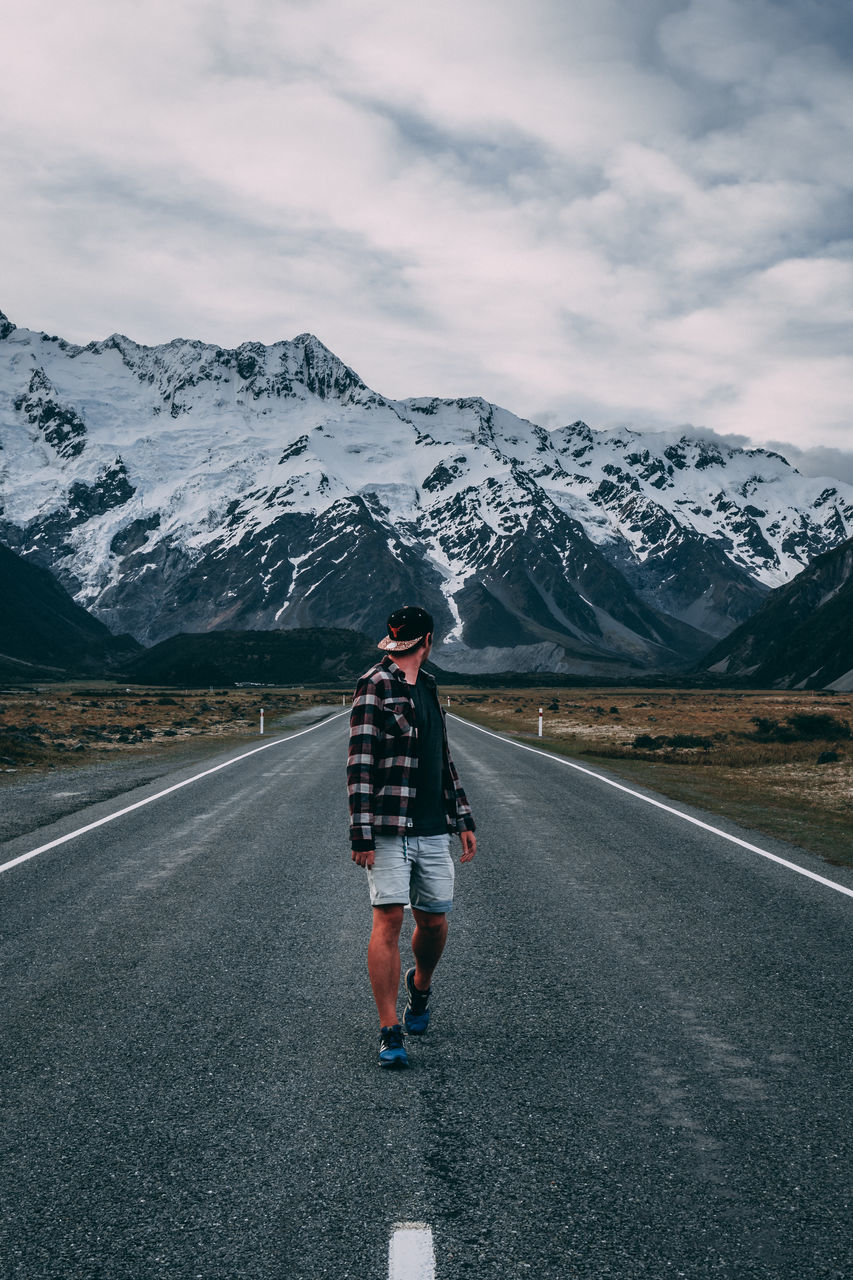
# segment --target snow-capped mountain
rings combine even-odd
[[[550,670],[616,674],[687,663],[757,609],[770,587],[786,582],[818,554],[853,534],[853,487],[802,477],[776,454],[730,449],[679,433],[595,432],[581,422],[551,432],[477,398],[389,400],[371,390],[311,334],[268,346],[250,342],[230,351],[193,340],[145,348],[120,335],[83,347],[12,326],[0,313],[0,538],[54,571],[77,600],[113,629],[150,643],[180,631],[346,626],[379,636],[392,606],[416,599],[433,611],[444,639],[435,660],[454,670]]]

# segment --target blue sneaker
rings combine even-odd
[[[423,1035],[427,1030],[430,1019],[430,1012],[428,1006],[431,990],[424,992],[419,991],[414,985],[415,968],[410,968],[405,975],[405,983],[408,995],[408,1002],[404,1014],[403,1022],[407,1033],[413,1035]]]
[[[408,1056],[402,1040],[402,1028],[399,1023],[395,1025],[381,1028],[380,1039],[379,1060],[380,1066],[387,1068],[400,1068],[408,1066]]]

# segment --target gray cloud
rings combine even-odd
[[[518,180],[523,179],[545,190],[558,186],[560,195],[565,198],[584,191],[584,183],[580,174],[573,174],[569,183],[558,157],[533,134],[496,124],[475,129],[440,126],[427,115],[410,108],[352,94],[351,100],[357,107],[371,112],[392,125],[397,135],[401,158],[404,164],[416,163],[427,159],[441,166],[456,181],[494,190],[497,197],[511,202],[523,198],[523,187],[519,191]],[[587,185],[595,186],[590,171],[585,170]]]
[[[853,484],[853,451],[819,446],[803,449],[789,443],[778,441],[768,441],[767,447],[780,453],[804,475],[816,477],[825,477]]]
[[[746,449],[752,447],[752,441],[746,436],[736,433],[725,433],[715,431],[703,426],[698,426],[688,423],[682,425],[683,431],[690,436],[733,449]]]
[[[249,336],[270,342],[310,328],[378,390],[393,396],[482,394],[530,418],[668,427],[690,420],[744,441],[787,438],[807,461],[817,449],[845,460],[852,400],[853,246],[849,235],[853,174],[847,162],[853,140],[853,29],[841,7],[816,0],[607,0],[568,6],[561,0],[439,0],[419,8],[390,0],[244,0],[242,7],[192,0],[176,8],[163,0],[124,0],[81,0],[73,6],[9,12],[0,53],[0,161],[8,196],[0,206],[0,242],[15,249],[4,266],[2,307],[14,320],[85,342],[118,329],[149,343],[181,334],[234,345]]]

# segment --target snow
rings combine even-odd
[[[550,503],[579,523],[597,546],[619,542],[641,564],[687,530],[712,539],[758,582],[774,587],[790,580],[814,556],[853,534],[853,486],[800,475],[775,454],[714,446],[681,432],[593,431],[581,422],[549,432],[481,399],[388,401],[369,389],[311,334],[265,348],[250,342],[231,352],[204,343],[179,340],[149,349],[119,335],[82,349],[18,328],[0,343],[0,487],[4,518],[19,526],[63,508],[72,483],[93,484],[99,470],[121,456],[135,492],[131,500],[73,529],[65,568],[81,583],[80,600],[93,601],[119,570],[109,543],[130,521],[161,513],[150,546],[169,533],[194,556],[215,541],[226,548],[274,523],[286,510],[320,516],[343,497],[374,498],[386,510],[390,545],[419,546],[439,571],[458,640],[463,626],[454,597],[475,567]],[[15,404],[39,368],[52,386],[43,395],[76,412],[86,425],[86,446],[77,456],[61,457]],[[451,476],[444,488],[423,487],[440,463]],[[238,500],[240,523],[226,529],[226,512]],[[293,559],[295,582],[304,556]],[[306,439],[289,459],[282,455]],[[292,587],[277,616],[287,609]]]
[[[275,615],[275,621],[279,621],[286,610],[294,591],[300,571],[300,567],[303,562],[309,559],[311,553],[307,553],[303,555],[294,557],[290,561],[293,568],[293,575],[287,595],[282,605]]]

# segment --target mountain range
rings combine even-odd
[[[480,399],[389,399],[374,391],[311,334],[274,344],[245,343],[233,351],[188,339],[148,348],[120,335],[83,346],[16,327],[0,312],[0,539],[27,559],[52,570],[74,599],[110,628],[150,645],[181,632],[347,628],[378,638],[392,607],[417,600],[434,613],[441,642],[434,653],[440,666],[454,671],[547,671],[616,677],[689,667],[760,608],[768,593],[853,535],[853,486],[801,476],[777,453],[729,448],[696,432],[593,431],[581,421],[550,431]]]
[[[853,690],[853,539],[819,556],[789,584],[772,592],[760,609],[709,653],[704,661],[710,673],[737,680],[747,678],[755,685],[789,688],[828,688],[840,691]]]

